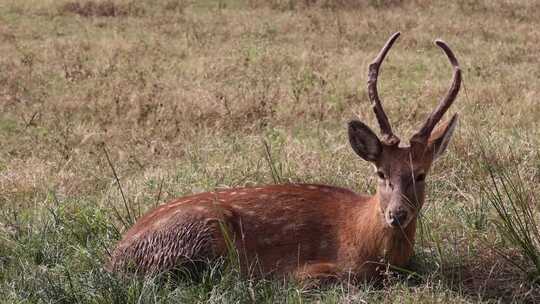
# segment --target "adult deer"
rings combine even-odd
[[[301,184],[276,185],[252,188],[238,188],[205,193],[180,198],[161,206],[146,214],[126,233],[112,254],[110,268],[117,271],[134,270],[140,273],[155,273],[189,265],[193,261],[204,261],[228,254],[228,247],[223,234],[226,230],[237,252],[244,270],[255,263],[258,273],[293,276],[301,280],[310,278],[319,279],[347,277],[370,279],[378,277],[380,265],[404,266],[413,253],[417,217],[424,202],[425,179],[434,160],[446,149],[457,123],[457,115],[433,130],[455,99],[460,88],[461,74],[457,59],[444,41],[434,41],[445,53],[453,67],[453,82],[446,96],[429,116],[418,132],[410,140],[410,146],[399,145],[400,140],[393,132],[378,95],[377,81],[380,65],[400,33],[394,33],[369,67],[368,92],[381,132],[381,139],[365,124],[356,120],[350,121],[348,126],[349,140],[354,152],[375,166],[378,177],[377,193],[373,196],[361,195],[345,189],[323,185]]]

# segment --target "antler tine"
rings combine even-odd
[[[395,145],[399,144],[400,140],[398,137],[393,134],[392,129],[387,116],[385,113],[378,95],[377,84],[379,69],[389,50],[400,35],[400,32],[396,32],[390,37],[373,62],[369,65],[368,80],[368,94],[374,111],[381,130],[382,136],[381,141],[388,145]]]
[[[429,116],[418,132],[414,134],[410,141],[413,143],[418,143],[425,144],[427,141],[436,124],[440,121],[442,117],[455,100],[459,91],[461,84],[461,70],[454,54],[447,44],[438,38],[434,43],[444,51],[453,67],[453,79],[452,84],[446,96],[441,101],[437,107]]]

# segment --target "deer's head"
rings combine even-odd
[[[384,221],[389,227],[406,227],[417,215],[423,205],[424,197],[425,180],[433,161],[443,154],[450,140],[457,123],[457,113],[449,121],[435,128],[435,127],[457,96],[461,82],[461,73],[456,57],[443,40],[436,40],[435,43],[444,51],[453,67],[453,81],[451,87],[446,96],[429,116],[418,132],[413,135],[410,140],[410,145],[400,145],[400,139],[393,134],[390,124],[379,99],[377,89],[377,79],[380,66],[389,50],[399,36],[399,31],[389,39],[376,58],[369,66],[368,85],[368,94],[381,130],[380,138],[365,124],[357,120],[350,121],[348,129],[350,142],[353,149],[360,157],[374,165],[378,178],[378,195],[381,213]]]

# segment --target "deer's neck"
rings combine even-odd
[[[386,225],[384,219],[380,206],[378,195],[374,195],[365,207],[368,209],[361,211],[368,214],[366,220],[357,220],[358,242],[368,245],[361,246],[366,257],[370,259],[377,259],[377,261],[383,261],[397,266],[401,266],[405,265],[410,257],[413,253],[416,228],[416,217],[404,228],[391,228]],[[369,240],[364,239],[369,237]]]
[[[414,252],[414,248],[416,225],[416,217],[403,229],[392,229],[384,234],[384,241],[382,245],[382,256],[384,257],[385,261],[393,265],[402,266],[406,264]]]

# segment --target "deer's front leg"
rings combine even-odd
[[[316,283],[314,284],[326,283],[334,281],[338,279],[339,269],[335,263],[327,262],[319,262],[307,264],[298,268],[294,273],[294,277],[299,281],[303,283],[311,284]]]

